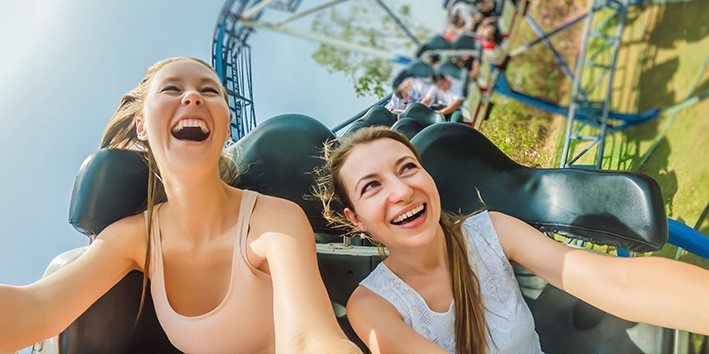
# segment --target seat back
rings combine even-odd
[[[402,118],[394,124],[391,129],[399,132],[406,136],[407,138],[411,139],[422,130],[426,127],[414,119],[410,118]]]
[[[462,124],[444,123],[428,127],[415,136],[412,141],[421,154],[424,166],[436,181],[441,197],[443,210],[465,214],[479,209],[484,205],[476,198],[478,189],[488,209],[507,213],[520,219],[543,231],[547,231],[600,244],[626,248],[640,252],[659,250],[667,240],[667,221],[658,184],[648,176],[639,173],[573,169],[538,169],[522,166],[511,160],[478,131]]]
[[[452,48],[451,43],[441,35],[435,35],[420,46],[416,53],[416,57],[419,58],[428,51],[439,50],[447,50]]]
[[[418,103],[410,103],[403,112],[399,115],[399,119],[409,118],[414,120],[420,123],[424,127],[437,123],[446,121],[443,115],[428,107],[422,104]]]
[[[315,179],[312,171],[322,163],[320,156],[324,142],[335,138],[334,134],[320,122],[313,118],[298,114],[285,114],[268,119],[228,149],[228,153],[237,156],[238,164],[242,170],[237,181],[233,185],[240,188],[253,190],[257,192],[290,200],[297,203],[305,212],[314,230],[322,232],[332,232],[322,214],[321,202],[308,197]]]
[[[421,61],[416,60],[398,74],[395,78],[392,83],[392,89],[396,90],[399,85],[406,79],[411,77],[426,78],[430,78],[433,73],[434,73],[434,69],[429,65]]]
[[[479,58],[481,54],[482,48],[479,42],[472,36],[465,34],[461,34],[452,44],[453,49],[459,50],[474,51],[478,52],[476,56]]]
[[[366,113],[362,120],[368,123],[371,127],[382,126],[391,127],[397,120],[397,116],[393,113],[388,110],[385,106],[374,106]]]

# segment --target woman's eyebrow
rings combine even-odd
[[[360,178],[355,185],[355,192],[359,190],[359,184],[366,180],[370,179],[376,176],[376,173],[370,173]]]

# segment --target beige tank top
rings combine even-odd
[[[152,238],[152,252],[151,291],[158,319],[172,344],[180,350],[187,353],[258,353],[275,351],[275,343],[273,313],[273,290],[270,276],[256,269],[248,262],[246,252],[246,242],[250,219],[258,193],[244,189],[238,217],[234,250],[232,261],[230,285],[224,299],[216,308],[202,315],[191,317],[180,315],[169,304],[165,287],[160,233],[157,208],[154,214]]]

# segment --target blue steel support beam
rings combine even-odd
[[[536,39],[520,46],[516,48],[510,52],[510,56],[514,57],[514,56],[518,55],[539,43],[547,40],[553,36],[567,29],[586,18],[590,14],[587,12],[570,21],[559,26],[550,32],[544,33]]]
[[[533,96],[513,90],[510,86],[504,75],[500,73],[494,87],[493,92],[513,99],[525,104],[556,114],[567,116],[569,113],[569,107],[561,106],[538,97]],[[622,129],[632,125],[639,124],[656,117],[659,113],[659,109],[651,109],[641,113],[625,113],[613,111],[608,111],[608,117],[621,122],[617,125],[608,128],[613,129]],[[593,117],[597,117],[600,112],[586,108],[578,108],[576,111],[577,118],[585,121],[585,123],[594,127],[600,127],[600,121],[593,121]]]
[[[528,22],[536,34],[540,39],[544,41],[544,43],[552,52],[561,66],[566,75],[572,80],[574,80],[574,75],[563,58],[558,52],[546,36],[541,28],[536,22],[530,14],[525,14],[525,18]]]

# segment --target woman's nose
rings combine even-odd
[[[402,201],[409,202],[413,194],[413,190],[406,182],[399,179],[395,179],[391,184],[390,198],[392,202],[397,202]]]
[[[189,105],[194,104],[200,106],[203,102],[203,97],[196,91],[186,91],[182,98],[182,102],[180,102],[184,105]]]

